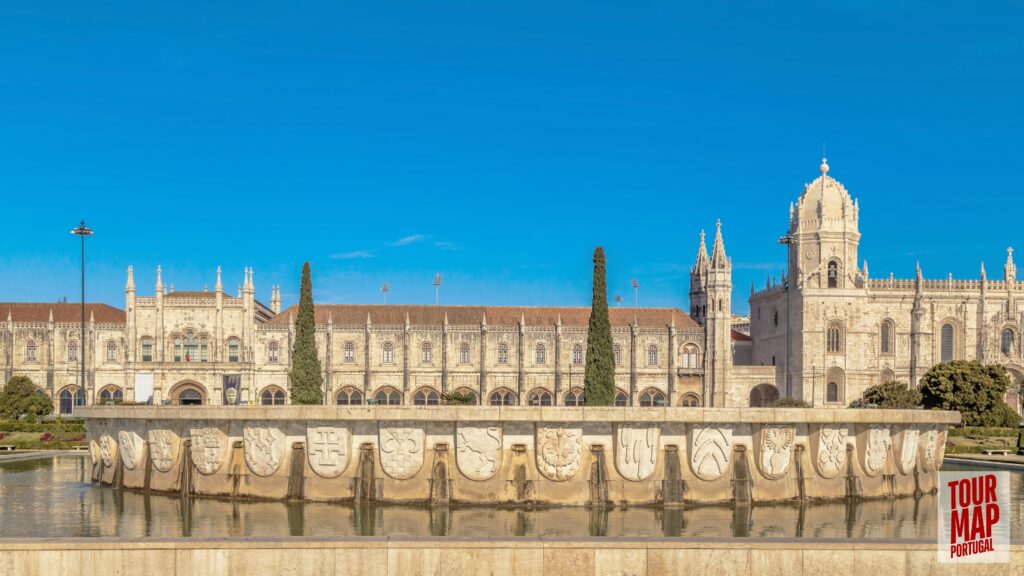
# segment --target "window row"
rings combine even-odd
[[[682,367],[688,369],[700,368],[699,349],[695,344],[686,344],[681,349],[681,359]],[[576,343],[571,350],[571,365],[583,366],[585,360],[584,349],[582,345]],[[385,342],[382,346],[382,363],[390,364],[395,362],[395,345],[390,342]],[[420,364],[429,364],[433,363],[433,347],[431,343],[422,343],[420,349]],[[546,364],[548,358],[546,345],[542,343],[537,343],[534,349],[534,363],[540,365]],[[646,348],[646,358],[648,366],[657,366],[659,362],[659,347],[652,344]],[[470,344],[462,343],[459,348],[458,363],[467,364],[472,363]],[[498,364],[509,364],[509,346],[502,342],[498,347]],[[355,361],[355,344],[347,341],[344,348],[344,361],[348,363]],[[613,348],[614,361],[617,366],[622,364],[622,355],[620,345],[616,344]]]
[[[210,358],[210,345],[207,337],[188,334],[184,336],[175,336],[172,340],[172,358],[174,362],[208,362]],[[140,344],[140,356],[142,362],[154,362],[154,340],[150,337],[143,337]],[[240,362],[240,341],[236,338],[230,338],[227,342],[227,362]],[[268,348],[268,353],[272,353],[274,357],[271,361],[276,362],[277,354],[276,342],[273,346],[272,352]]]
[[[398,405],[402,403],[402,394],[395,388],[385,387],[376,391],[367,403],[381,405]],[[492,406],[511,406],[518,405],[518,393],[506,388],[499,388],[488,395],[488,404]],[[640,394],[638,401],[641,407],[664,407],[668,405],[666,395],[657,389],[647,389]],[[365,400],[363,392],[353,387],[344,387],[336,397],[336,404],[341,405],[362,405]],[[442,396],[435,390],[430,388],[422,388],[413,393],[412,400],[414,405],[440,405]],[[553,394],[546,389],[535,389],[527,395],[527,406],[553,406]],[[564,406],[585,406],[584,391],[579,388],[573,388],[564,395]],[[699,407],[701,403],[698,394],[688,393],[681,397],[679,407]],[[615,396],[615,406],[623,407],[629,405],[628,394],[618,389]],[[477,392],[467,388],[460,388],[454,392],[472,398],[471,404],[478,404]]]

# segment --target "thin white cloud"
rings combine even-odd
[[[415,235],[410,235],[389,243],[387,245],[395,247],[403,246],[424,240],[426,236],[422,234],[413,234]]]
[[[451,242],[445,241],[434,241],[434,246],[442,250],[456,250],[460,248],[457,245]]]
[[[355,251],[340,253],[335,254],[330,257],[333,259],[349,259],[366,258],[370,258],[374,256],[373,252],[368,250],[358,250],[360,251]]]

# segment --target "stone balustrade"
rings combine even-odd
[[[395,406],[160,407],[98,406],[80,409],[86,418],[95,480],[124,487],[191,494],[257,498],[449,503],[638,504],[676,505],[733,501],[742,503],[802,499],[899,496],[934,490],[942,461],[947,427],[960,421],[956,411],[753,408],[749,409]]]

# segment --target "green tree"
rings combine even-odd
[[[854,401],[850,404],[850,408],[863,408],[871,404],[883,409],[913,409],[921,405],[922,395],[920,391],[896,380],[869,387],[864,391],[862,398]]]
[[[39,416],[49,414],[53,411],[52,401],[46,396],[40,393],[38,389],[27,376],[14,376],[0,392],[0,419],[16,420],[25,415],[34,420]]]
[[[290,391],[293,404],[321,404],[323,400],[323,376],[316,346],[315,335],[315,322],[310,273],[310,264],[305,262],[302,271],[298,316],[296,320],[296,336],[292,356],[292,365],[290,375]]]
[[[1010,383],[1008,374],[1002,366],[983,364],[977,361],[954,361],[933,366],[923,377],[920,389],[923,405],[930,409],[956,410],[961,413],[963,424],[970,426],[1000,426],[1005,420],[1005,411],[1001,409],[1005,404],[1002,398]]]
[[[605,255],[602,247],[597,247],[594,253],[593,286],[592,305],[589,319],[586,362],[584,379],[585,387],[584,393],[586,405],[594,406],[613,406],[615,400],[614,363],[614,354],[607,298]]]

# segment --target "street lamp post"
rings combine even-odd
[[[634,308],[638,308],[638,293],[639,285],[638,280],[634,278],[631,282],[631,285],[634,290]]]
[[[789,252],[787,248],[787,262],[785,284],[784,288],[786,292],[786,347],[785,370],[785,385],[787,398],[791,398],[791,381],[790,368],[791,346],[791,331],[790,320],[791,316],[790,305],[790,296],[791,276]],[[778,239],[779,244],[786,245],[789,249],[794,239],[792,234],[788,233]]]
[[[81,326],[80,339],[81,345],[79,353],[80,371],[80,389],[84,400],[86,387],[85,360],[87,349],[85,330],[85,262],[84,243],[85,237],[93,234],[92,230],[86,227],[83,219],[80,223],[80,226],[70,231],[71,234],[79,236],[81,241]]]

